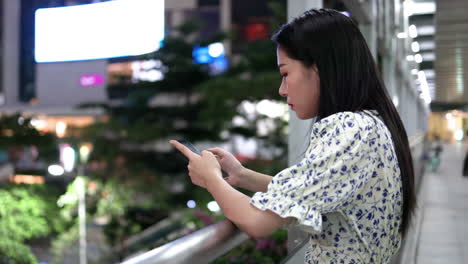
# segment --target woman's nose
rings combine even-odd
[[[287,97],[287,92],[284,84],[283,82],[280,86],[279,91],[279,95],[283,97]]]

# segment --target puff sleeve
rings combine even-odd
[[[372,139],[368,137],[373,126],[368,125],[359,117],[350,112],[344,112],[330,116],[315,123],[312,128],[309,146],[303,159],[298,163],[280,172],[274,176],[268,186],[267,192],[256,192],[249,203],[261,210],[270,210],[283,218],[290,217],[297,219],[297,224],[301,225],[305,230],[321,232],[322,228],[322,214],[339,211],[341,207],[345,206],[352,202],[367,184],[374,173],[373,168],[380,165],[368,155]]]

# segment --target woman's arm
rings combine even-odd
[[[222,210],[224,215],[235,224],[240,229],[251,237],[258,238],[265,237],[283,226],[290,218],[283,218],[276,214],[268,210],[262,211],[250,204],[250,197],[249,197],[235,189],[220,177],[213,177],[212,179],[206,182],[206,187],[218,204]],[[260,175],[261,179],[264,177]]]
[[[233,186],[242,188],[254,192],[267,192],[267,187],[272,178],[272,176],[267,175],[253,171],[244,167],[231,153],[224,150],[220,148],[211,148],[207,150],[212,152],[217,158],[222,168],[229,176],[226,180],[229,184]]]
[[[248,190],[254,192],[266,192],[268,184],[269,184],[273,177],[268,175],[256,172],[247,168],[243,167],[244,168],[240,171],[240,175],[238,176],[239,180],[237,186]]]
[[[221,169],[219,162],[219,158],[209,151],[202,151],[201,155],[196,154],[178,142],[171,140],[170,143],[185,155],[189,160],[188,170],[190,178],[194,184],[206,188],[211,194],[221,208],[225,216],[233,222],[244,232],[253,237],[263,237],[267,236],[285,224],[290,219],[280,217],[280,216],[268,210],[262,211],[250,204],[250,198],[232,187],[231,184],[222,178]],[[266,175],[262,175],[246,169],[240,178],[245,178],[248,185],[252,185],[257,187],[261,185],[266,189],[265,181],[272,178]]]

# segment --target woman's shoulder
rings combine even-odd
[[[363,110],[365,111],[352,112],[348,111],[335,113],[326,117],[316,121],[312,127],[312,131],[315,136],[323,136],[331,132],[341,132],[339,133],[348,132],[356,132],[366,130],[373,130],[383,124],[377,111],[373,110]]]

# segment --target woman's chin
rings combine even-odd
[[[301,120],[305,120],[310,119],[305,116],[300,114],[298,114],[297,112],[295,113],[297,118]]]
[[[308,120],[316,117],[316,115],[307,115],[295,112],[297,118],[301,120]]]

